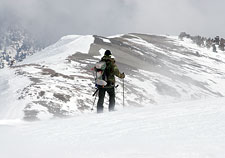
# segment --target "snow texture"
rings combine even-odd
[[[142,158],[154,157],[159,158],[223,158],[225,154],[225,114],[224,99],[225,54],[221,51],[214,53],[210,50],[198,46],[187,39],[181,41],[175,36],[162,36],[138,34],[128,34],[111,37],[70,35],[62,38],[56,43],[41,51],[12,67],[0,70],[0,157],[7,158],[21,157],[26,158],[52,157],[57,158],[88,157],[97,158],[101,157]],[[116,90],[116,111],[111,113],[107,112],[108,95],[106,97],[104,113],[96,115],[96,107],[91,111],[94,99],[92,95],[95,90],[93,73],[92,68],[108,49],[111,51],[121,72],[125,72],[125,107],[123,107],[123,80],[117,79],[118,88]],[[33,122],[35,120],[42,120]]]
[[[225,110],[224,105],[225,99],[221,99],[205,100],[163,105],[152,108],[148,107],[138,108],[126,108],[118,112],[99,114],[91,114],[65,119],[57,119],[32,123],[26,122],[11,121],[0,123],[0,135],[1,143],[0,157],[9,158],[19,157],[20,158],[46,158],[50,157],[59,158],[64,157],[71,158],[75,157],[84,158],[97,158],[101,157],[118,158],[147,158],[151,157],[162,158],[223,158],[225,154],[224,150],[225,146]]]
[[[0,115],[1,119],[22,119],[30,120],[47,119],[54,117],[63,117],[79,115],[83,113],[92,113],[91,109],[94,99],[92,95],[95,90],[93,72],[91,70],[96,62],[104,55],[105,50],[110,49],[121,72],[125,72],[126,76],[125,81],[125,104],[128,106],[148,106],[152,107],[169,103],[175,103],[183,101],[197,100],[201,99],[221,97],[225,96],[225,92],[223,88],[225,85],[224,81],[225,57],[224,52],[213,53],[211,50],[199,47],[188,40],[181,41],[176,36],[161,36],[137,34],[128,34],[109,38],[98,36],[83,36],[71,35],[63,37],[56,43],[26,59],[21,63],[8,69],[0,71],[1,77],[0,81],[1,85],[1,100],[5,101],[4,108],[4,114]],[[117,110],[123,109],[122,86],[122,80],[116,79],[119,86],[116,90]],[[12,112],[16,104],[19,104],[21,114],[16,118],[15,115],[9,116]],[[6,101],[12,95],[14,99]],[[196,55],[197,50],[201,56]],[[105,101],[105,106],[107,111],[107,105]]]

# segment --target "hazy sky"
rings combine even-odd
[[[212,37],[219,35],[225,38],[225,17],[225,0],[16,0],[0,0],[0,26],[4,22],[9,23],[12,21],[19,21],[22,25],[33,33],[38,37],[54,41],[64,35],[71,34],[96,34],[105,36],[131,32],[135,32],[155,34],[163,34],[178,35],[180,32],[185,31],[193,35],[197,35],[197,34],[208,37]]]

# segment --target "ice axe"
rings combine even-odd
[[[94,109],[93,110],[97,96],[97,92],[99,91],[98,87],[92,96],[96,96],[95,97],[92,108],[91,109],[92,112]]]

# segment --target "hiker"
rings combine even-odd
[[[114,111],[115,103],[115,76],[116,76],[122,79],[125,78],[125,74],[120,72],[116,64],[115,63],[115,59],[113,58],[110,50],[106,50],[104,56],[100,60],[106,62],[106,66],[105,70],[107,81],[106,80],[107,84],[104,86],[99,86],[98,84],[99,93],[99,97],[97,105],[97,113],[102,113],[104,108],[103,106],[105,94],[106,91],[109,95],[109,111]]]

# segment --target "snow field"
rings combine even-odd
[[[153,107],[133,108],[129,107],[117,112],[100,114],[91,114],[65,119],[57,119],[32,123],[23,123],[19,125],[0,126],[1,130],[0,134],[1,142],[4,146],[0,152],[0,156],[5,158],[18,157],[28,158],[30,155],[34,158],[39,157],[47,157],[51,156],[56,158],[65,157],[71,158],[75,156],[85,158],[91,157],[95,158],[104,157],[116,158],[114,157],[123,158],[137,157],[144,158],[152,157],[163,158],[203,158],[207,157],[218,158],[222,158],[225,154],[224,150],[225,144],[225,117],[224,98],[210,100],[186,102]],[[13,146],[11,143],[13,140]]]

